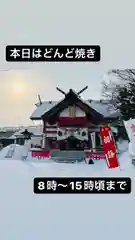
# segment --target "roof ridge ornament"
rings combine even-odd
[[[83,88],[78,92],[74,91],[76,90],[70,89],[69,90],[70,93],[71,91],[75,93],[77,94],[75,95],[79,95],[78,96],[84,92],[84,91],[88,89],[88,86],[87,86]],[[66,93],[61,89],[58,87],[55,88],[64,95],[66,96],[68,94]]]
[[[79,95],[83,93],[84,91],[88,89],[88,86],[85,87],[78,92],[77,91],[77,95]]]
[[[42,103],[41,96],[38,94],[37,98],[38,96],[38,103],[35,104],[36,107],[40,107],[38,106],[42,105],[43,101]]]

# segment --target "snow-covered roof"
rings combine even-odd
[[[0,131],[0,139],[6,139],[13,135],[14,131],[9,130],[11,131],[6,130],[8,131],[3,130],[5,131]]]
[[[33,119],[37,120],[35,119],[41,119],[41,116],[48,111],[58,103],[59,102],[53,101],[46,101],[44,102],[36,108],[32,115],[31,115],[30,119],[35,120]]]
[[[86,100],[85,102],[91,107],[97,111],[98,112],[102,114],[103,115],[105,116],[103,117],[108,117],[115,112],[117,111],[112,107],[114,106],[110,106],[110,105],[109,101],[105,100]]]
[[[27,127],[23,128],[22,128],[18,131],[13,134],[10,138],[11,139],[16,139],[14,138],[23,136],[21,133],[26,130],[24,129],[27,129],[27,131],[34,134],[34,136],[38,136],[42,135],[43,131],[43,126],[42,125],[38,125],[36,126],[29,126],[26,128]]]
[[[87,104],[98,112],[100,113],[106,117],[110,116],[110,114],[111,114],[115,111],[112,106],[110,109],[108,101],[104,100],[84,100],[85,104],[86,102]],[[32,114],[30,118],[32,120],[36,120],[41,119],[42,115],[49,111],[49,110],[57,104],[59,103],[55,101],[45,101],[39,106],[38,106]]]

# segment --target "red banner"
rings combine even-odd
[[[105,159],[105,154],[104,153],[94,152],[89,152],[85,151],[86,157],[89,158],[96,159],[97,160],[101,159]]]
[[[31,151],[32,157],[48,158],[50,157],[50,152],[48,151],[43,151],[33,150]]]
[[[115,143],[113,137],[111,136],[110,129],[108,126],[103,126],[105,127],[100,128],[100,134],[102,142],[103,150],[106,157],[107,164],[108,168],[114,168],[118,167],[118,161],[116,153]]]

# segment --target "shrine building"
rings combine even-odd
[[[81,94],[89,87],[84,87],[81,91],[77,92],[71,89],[66,93],[57,87],[57,90],[61,92],[65,96],[58,102],[50,101],[46,101],[42,102],[40,99],[40,102],[31,116],[30,119],[34,121],[38,120],[42,121],[43,127],[42,134],[41,147],[40,151],[33,151],[33,155],[38,156],[38,155],[45,156],[45,154],[50,154],[53,150],[66,151],[84,151],[91,156],[91,154],[95,154],[102,158],[103,153],[101,144],[100,133],[100,127],[107,122],[112,119],[117,117],[113,109],[110,109],[107,100],[83,100]]]

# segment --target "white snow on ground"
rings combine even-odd
[[[132,165],[131,165],[128,152],[124,152],[119,159],[122,168],[118,169],[114,169],[110,170],[106,168],[105,161],[98,161],[93,165],[80,164],[36,163],[25,161],[10,160],[0,160],[0,238],[2,240],[40,240],[44,239],[49,240],[83,240],[81,239],[88,240],[90,239],[95,240],[108,240],[120,239],[125,240],[129,239],[134,239],[134,223],[135,209],[134,205],[135,199],[135,171]],[[34,195],[33,190],[33,178],[40,176],[85,176],[90,177],[99,176],[123,176],[132,178],[132,193],[128,195],[91,195],[71,195]],[[2,150],[0,155],[0,159],[2,158]]]
[[[124,151],[128,150],[128,141],[126,140],[122,141],[119,141],[117,144],[117,146],[120,152],[124,152]]]
[[[12,159],[16,160],[21,159],[21,158],[23,155],[24,150],[24,146],[21,146],[16,144],[12,144],[4,148],[0,151],[0,159],[8,159],[12,160],[10,159],[14,160]]]

